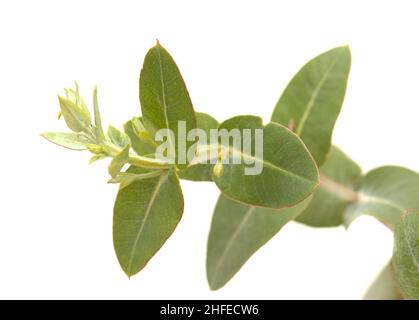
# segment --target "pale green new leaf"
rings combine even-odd
[[[211,172],[213,165],[209,163],[202,163],[193,165],[185,169],[180,172],[180,178],[188,180],[197,181],[212,181]],[[197,112],[196,113],[197,128],[204,130],[207,136],[207,142],[205,143],[200,142],[198,148],[202,148],[206,146],[210,141],[210,129],[217,129],[219,125],[218,121],[211,116],[205,113]]]
[[[337,118],[340,112],[344,97],[351,63],[351,57],[349,48],[345,46],[333,49],[322,54],[316,57],[303,66],[290,82],[284,91],[275,108],[271,121],[277,122],[286,126],[292,127],[296,134],[301,137],[313,156],[319,166],[323,163],[331,145],[331,138],[334,125]]]
[[[110,174],[112,178],[115,178],[120,172],[123,167],[128,161],[129,155],[130,145],[128,144],[113,158],[110,164],[108,169]]]
[[[345,224],[348,225],[355,219],[361,215],[370,215],[391,225],[397,225],[400,221],[402,215],[411,211],[419,211],[419,174],[415,172],[405,168],[394,166],[385,166],[370,171],[361,181],[358,191],[358,201],[349,205],[345,211]]]
[[[60,117],[62,114],[67,125],[72,131],[77,132],[84,132],[89,133],[90,129],[91,122],[91,118],[90,113],[83,98],[80,96],[77,83],[75,89],[70,88],[66,89],[66,98],[58,96],[60,108]]]
[[[393,267],[390,261],[383,269],[371,285],[368,290],[364,296],[364,300],[398,300],[402,299],[402,297],[398,285],[397,281],[395,278]]]
[[[344,211],[354,196],[356,196],[356,190],[358,187],[362,176],[360,167],[344,153],[333,145],[324,163],[320,168],[320,186],[314,193],[313,199],[308,206],[296,219],[296,221],[312,226],[319,227],[325,227],[338,226],[342,224],[344,220]]]
[[[124,130],[127,135],[128,135],[131,142],[131,145],[135,152],[139,155],[146,155],[151,154],[155,152],[156,146],[141,139],[140,138],[135,132],[132,121],[131,119],[124,124]],[[141,121],[141,117],[137,119]]]
[[[120,185],[120,189],[122,189],[134,182],[159,176],[165,172],[166,171],[160,170],[157,170],[148,172],[138,174],[127,172],[121,172],[115,177],[109,180],[108,183],[119,183]]]
[[[216,290],[225,285],[240,269],[253,254],[266,243],[286,224],[297,216],[306,206],[310,200],[310,198],[302,202],[294,207],[281,210],[277,210],[248,206],[232,200],[220,194],[214,213],[209,236],[207,248],[207,278],[211,289]]]
[[[183,168],[188,164],[179,162],[186,161],[186,152],[194,142],[192,141],[182,141],[178,131],[179,121],[184,121],[186,126],[186,133],[195,128],[196,124],[194,111],[190,97],[183,79],[177,66],[170,54],[157,42],[157,45],[149,50],[145,58],[142,70],[140,76],[140,98],[142,114],[145,126],[154,135],[155,131],[162,129],[169,129],[173,132],[178,141],[174,141],[169,136],[169,146],[175,150],[179,149],[185,152],[184,154],[176,154],[177,163],[178,167]],[[178,148],[179,138],[182,142],[185,142],[186,148]],[[178,161],[181,157],[183,161]]]
[[[95,162],[99,161],[108,157],[108,155],[106,154],[94,154],[89,160],[89,164],[91,164]]]
[[[395,239],[393,255],[393,267],[403,296],[407,299],[419,300],[419,212],[404,215],[395,231]]]
[[[315,162],[300,138],[282,125],[275,123],[270,123],[264,127],[260,118],[252,116],[237,116],[222,123],[218,129],[239,129],[242,133],[244,129],[251,129],[251,145],[255,147],[255,129],[263,129],[263,157],[251,154],[245,150],[237,150],[232,139],[230,139],[230,147],[227,156],[228,163],[224,164],[224,173],[220,176],[212,176],[213,180],[226,196],[249,205],[273,208],[277,209],[292,206],[308,197],[318,185],[319,181],[318,172]],[[246,174],[245,167],[251,167],[261,166],[262,173],[253,175]],[[235,164],[233,159],[239,159],[241,164]]]
[[[97,87],[95,87],[93,97],[94,114],[95,122],[95,130],[97,142],[98,144],[104,143],[106,139],[105,136],[102,125],[99,107],[98,102],[97,91]]]
[[[169,170],[166,174],[162,174],[161,176],[132,183],[119,191],[114,208],[113,231],[114,247],[120,264],[122,268],[128,276],[132,276],[144,268],[147,263],[162,246],[173,232],[181,218],[183,211],[183,197],[177,176],[173,170]],[[132,167],[127,172],[138,174],[146,172],[145,170]]]
[[[120,148],[124,148],[125,146],[130,144],[130,139],[127,134],[112,126],[109,126],[108,131],[108,136],[110,141],[116,146]]]
[[[75,150],[87,150],[86,144],[91,143],[90,139],[85,135],[81,133],[73,133],[53,132],[45,132],[40,135],[49,141],[60,146],[70,149]]]

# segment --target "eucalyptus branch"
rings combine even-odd
[[[337,181],[330,177],[322,173],[320,173],[320,187],[324,189],[327,192],[335,196],[336,196],[345,201],[351,202],[355,202],[357,201],[359,197],[358,193],[342,184],[337,182]]]
[[[167,51],[158,43],[146,55],[139,79],[140,91],[141,117],[135,117],[125,123],[123,132],[110,125],[106,135],[101,122],[96,87],[93,96],[94,124],[84,99],[80,96],[77,83],[75,89],[66,89],[66,97],[59,97],[60,112],[71,132],[49,132],[41,135],[52,142],[73,150],[89,150],[94,154],[90,162],[112,157],[108,170],[111,178],[108,182],[121,184],[114,206],[113,236],[115,252],[122,269],[129,277],[141,271],[174,231],[182,216],[184,204],[179,178],[196,181],[208,181],[216,184],[221,193],[215,208],[208,239],[206,265],[208,283],[213,291],[227,284],[253,254],[273,237],[289,222],[293,220],[315,227],[347,226],[360,215],[371,215],[394,231],[395,241],[392,262],[368,294],[368,298],[384,296],[376,293],[376,288],[384,288],[385,296],[419,299],[419,252],[418,248],[419,228],[419,174],[408,169],[394,166],[385,166],[364,173],[352,159],[331,143],[334,126],[343,104],[351,62],[351,54],[347,46],[332,49],[314,58],[301,68],[288,84],[275,107],[270,122],[265,125],[258,116],[238,116],[219,122],[208,114],[195,112],[187,89],[176,63]],[[195,140],[189,138],[189,133],[199,131],[204,136],[215,130],[247,136],[247,140],[231,141],[229,135],[227,144],[199,143],[194,155]],[[167,142],[183,146],[185,150],[168,150],[174,163],[149,156],[159,154]],[[166,142],[152,135],[161,130],[169,132]],[[185,159],[186,150],[191,150],[192,159]]]
[[[151,158],[143,156],[130,153],[126,162],[134,166],[143,168],[148,169],[168,169],[171,165],[166,161]],[[107,154],[109,157],[113,158],[117,156],[123,150],[112,144],[108,143],[104,143],[102,146],[103,148],[103,152]]]

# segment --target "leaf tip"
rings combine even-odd
[[[212,291],[216,291],[223,287],[225,285],[223,284],[210,281],[208,281],[209,289]]]

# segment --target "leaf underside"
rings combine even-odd
[[[347,188],[355,192],[359,185],[362,175],[360,167],[338,148],[333,145],[324,163],[320,168],[321,183],[319,187],[314,193],[313,198],[308,206],[296,219],[296,221],[315,227],[329,227],[338,226],[342,224],[344,220],[344,211],[350,202],[342,197],[340,189]],[[325,179],[336,181],[337,184],[332,185],[332,191],[324,186]]]
[[[218,200],[213,217],[207,247],[207,274],[208,282],[212,290],[217,290],[226,284],[240,269],[253,254],[268,241],[287,223],[295,218],[305,207],[308,203],[310,199],[306,200],[294,207],[281,210],[276,210],[264,208],[259,208],[245,205],[230,199],[221,194]]]
[[[419,300],[419,213],[411,213],[404,216],[395,231],[395,239],[393,255],[393,265],[398,282],[403,295],[406,299]]]

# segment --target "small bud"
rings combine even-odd
[[[84,99],[80,96],[77,83],[75,89],[69,88],[65,90],[66,94],[66,98],[59,96],[59,101],[60,109],[59,118],[62,114],[67,125],[72,131],[76,132],[87,131],[87,130],[91,124],[91,117],[88,109]]]
[[[219,178],[220,177],[221,177],[224,171],[224,166],[223,164],[218,162],[218,163],[215,164],[213,168],[213,172],[214,176]]]
[[[93,144],[85,144],[86,148],[91,152],[95,154],[101,154],[105,153],[105,151],[103,147],[99,145]]]
[[[229,149],[221,146],[221,147],[218,153],[218,159],[219,161],[223,161],[227,159],[229,154]]]

